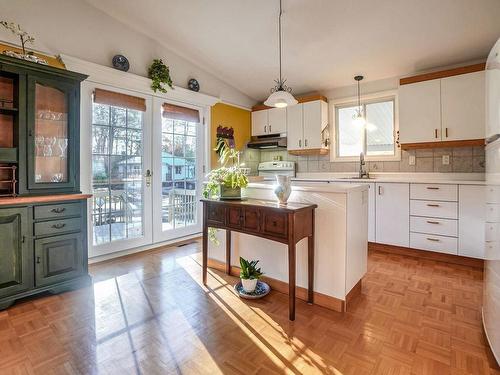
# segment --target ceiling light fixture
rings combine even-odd
[[[271,89],[271,94],[264,103],[267,106],[272,107],[283,108],[288,106],[297,104],[298,102],[291,93],[292,89],[285,85],[286,79],[282,79],[282,32],[281,28],[282,6],[282,0],[280,0],[279,13],[278,23],[279,33],[279,79],[275,80],[276,86]]]
[[[360,75],[358,75],[353,78],[357,81],[357,90],[358,108],[355,115],[353,117],[353,124],[358,127],[363,127],[366,123],[363,113],[360,101],[360,82],[364,77]]]

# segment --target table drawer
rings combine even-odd
[[[454,237],[448,237],[436,235],[416,233],[410,233],[410,247],[416,249],[432,251],[437,252],[457,255],[458,239]]]
[[[486,204],[486,222],[493,223],[495,223],[500,222],[500,204],[495,204],[490,203]]]
[[[225,208],[222,204],[214,203],[207,203],[207,216],[208,222],[210,222],[222,225],[225,224],[225,218],[226,212]]]
[[[282,237],[286,238],[288,234],[287,215],[286,213],[273,212],[265,211],[261,213],[263,217],[262,220],[262,232],[269,235]]]
[[[60,204],[48,205],[34,206],[34,220],[43,219],[56,218],[60,217],[77,216],[81,215],[81,203],[64,203]]]
[[[410,231],[414,232],[432,234],[448,236],[457,237],[458,233],[458,221],[453,219],[442,219],[425,217],[411,216],[410,219]]]
[[[415,184],[411,183],[410,186],[410,199],[428,200],[445,201],[458,201],[458,185],[438,184]]]
[[[54,220],[42,222],[36,222],[34,225],[34,232],[35,236],[40,236],[53,235],[61,233],[82,231],[83,225],[81,218],[71,218],[73,219],[68,219]]]
[[[419,216],[439,218],[456,219],[458,218],[458,204],[454,202],[430,201],[418,200],[410,200],[410,215],[415,216]]]

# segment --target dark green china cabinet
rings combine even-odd
[[[0,309],[8,307],[18,299],[42,292],[59,292],[89,283],[87,245],[87,195],[81,194],[79,183],[80,84],[87,76],[78,73],[0,55]]]

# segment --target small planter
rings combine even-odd
[[[252,293],[255,291],[258,279],[241,279],[242,284],[244,291],[248,293]]]
[[[223,199],[230,200],[240,200],[241,198],[241,188],[239,187],[234,188],[228,187],[224,185],[220,185],[220,199],[225,200]]]

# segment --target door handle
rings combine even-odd
[[[271,134],[271,125],[269,125],[269,131]]]
[[[445,128],[445,137],[448,137],[448,128]]]
[[[149,187],[151,186],[152,171],[149,169],[147,169],[146,172],[145,176],[146,180],[146,186]]]
[[[435,132],[435,137],[437,140],[438,136],[438,130],[436,127]]]
[[[267,126],[268,125],[264,126],[264,131],[266,134],[267,130]]]
[[[301,142],[301,140],[298,141],[299,147],[302,147]]]
[[[307,147],[307,142],[308,144],[307,139],[305,139],[305,143],[304,141],[305,147]]]
[[[41,259],[40,256],[37,256],[36,261],[37,264],[40,264],[41,263]]]
[[[382,195],[382,187],[380,186],[378,186],[378,195]]]

